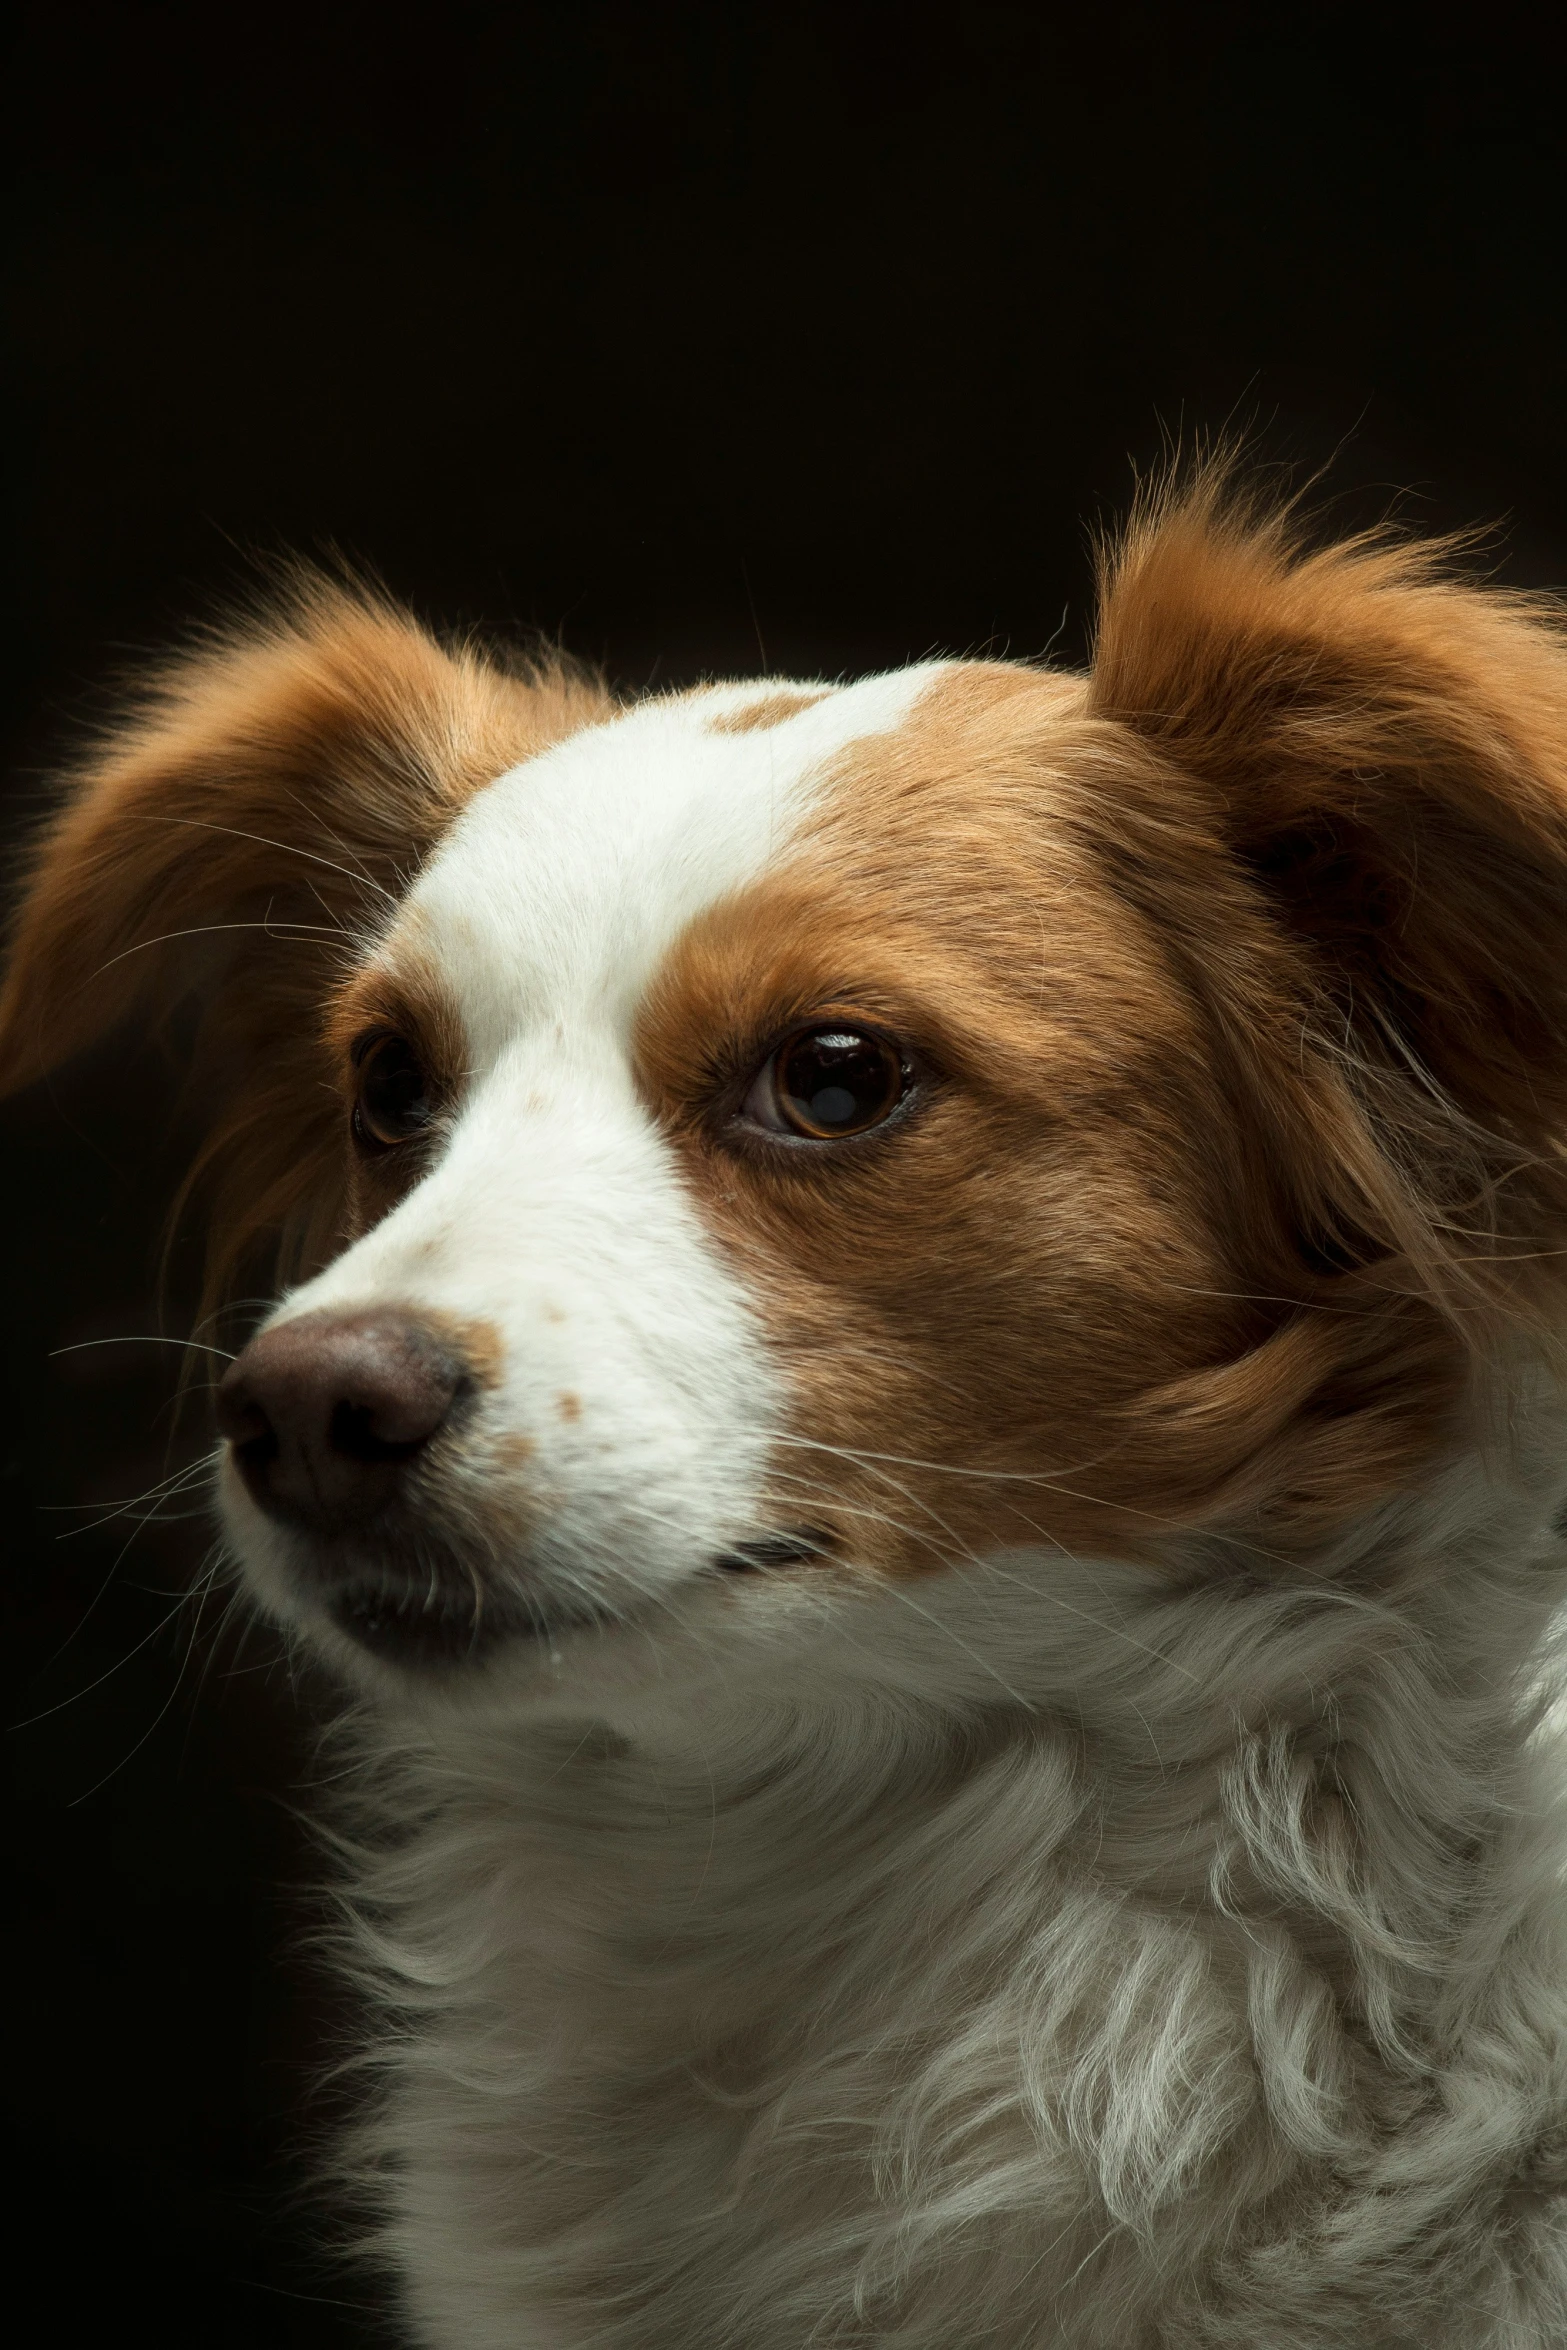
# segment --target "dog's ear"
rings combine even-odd
[[[1292,992],[1290,1052],[1329,1070],[1345,1166],[1367,1136],[1381,1166],[1349,1170],[1358,1199],[1330,1210],[1341,1224],[1378,1226],[1376,1242],[1392,1252],[1476,1263],[1567,1240],[1567,640],[1556,608],[1457,576],[1447,548],[1422,547],[1379,532],[1309,552],[1286,515],[1249,503],[1217,468],[1149,499],[1105,564],[1092,693],[1095,710],[1134,731],[1227,861],[1222,886],[1263,919]],[[1217,981],[1242,939],[1211,934],[1204,949]]]
[[[77,769],[31,855],[0,998],[0,1093],[28,1084],[137,1013],[152,1014],[194,992],[209,1033],[203,1085],[212,1091],[209,1156],[224,1169],[216,1211],[225,1256],[299,1212],[326,1129],[338,1123],[322,1070],[322,1013],[328,993],[468,796],[524,757],[605,711],[602,688],[561,664],[513,673],[467,647],[450,652],[380,595],[304,576],[266,614],[209,638],[162,669]]]

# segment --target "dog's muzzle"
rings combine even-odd
[[[513,1639],[544,1639],[615,1620],[508,1577],[502,1582],[466,1554],[443,1523],[439,1479],[462,1443],[481,1383],[449,1338],[404,1310],[306,1313],[261,1331],[232,1363],[217,1389],[216,1415],[237,1471],[255,1505],[292,1538],[288,1546],[302,1596],[363,1650],[412,1670],[464,1664]],[[752,1534],[706,1560],[706,1569],[725,1578],[797,1567],[832,1554],[835,1537],[817,1526]]]
[[[436,1441],[461,1429],[478,1385],[459,1353],[431,1327],[406,1312],[385,1309],[349,1314],[315,1311],[275,1325],[254,1338],[228,1369],[216,1393],[217,1422],[251,1498],[270,1519],[294,1533],[301,1574],[338,1628],[371,1652],[410,1665],[460,1661],[488,1648],[502,1635],[547,1630],[544,1620],[504,1607],[431,1525],[420,1487]]]

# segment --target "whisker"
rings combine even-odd
[[[293,800],[307,820],[315,824],[326,839],[345,856],[352,860],[352,869],[370,887],[381,888],[369,871],[362,857],[340,833],[321,822],[319,810],[311,805],[298,790],[290,789],[287,796]],[[406,890],[407,879],[394,864],[394,872]]]
[[[1038,1711],[1035,1704],[1011,1686],[1002,1674],[978,1651],[974,1649],[949,1625],[945,1624],[929,1610],[921,1607],[894,1578],[888,1578],[882,1587],[948,1639],[994,1680],[1017,1705],[1030,1714]]]
[[[944,1528],[957,1545],[956,1555],[947,1556],[931,1538],[903,1525],[886,1512],[834,1502],[834,1515],[858,1515],[922,1543],[950,1566],[964,1565],[1032,1594],[1117,1641],[1179,1673],[1196,1687],[1200,1677],[1163,1651],[1141,1641],[1122,1626],[1099,1618],[1050,1587],[1039,1589],[1001,1567],[995,1559],[981,1555]],[[1045,1545],[1071,1563],[1081,1565],[1084,1561],[1047,1530],[1027,1518],[1023,1520]],[[895,1578],[888,1578],[886,1588],[900,1589]],[[924,1507],[917,1496],[910,1496],[918,1507]],[[767,1497],[762,1499],[786,1500],[785,1496]]]
[[[1112,1508],[1156,1531],[1176,1535],[1193,1532],[1190,1523],[1169,1513],[1147,1510],[1118,1497],[1113,1503],[1105,1496],[1065,1482],[1061,1474],[978,1469],[954,1464],[837,1445],[792,1433],[766,1428],[756,1431],[774,1444],[821,1453],[828,1457],[870,1467],[883,1462],[928,1474],[990,1483],[1021,1485],[1101,1508]],[[1204,1529],[1205,1539],[1258,1556],[1258,1543],[1215,1529]],[[1078,1464],[1079,1468],[1093,1466],[1093,1458]],[[918,1507],[927,1507],[911,1494]]]
[[[394,909],[398,903],[397,897],[366,872],[356,872],[350,867],[302,848],[294,843],[287,843],[240,828],[198,819],[144,814],[139,820],[207,831],[251,841],[336,872],[360,886],[375,890]]]
[[[154,1344],[174,1346],[182,1350],[207,1352],[231,1361],[236,1358],[231,1351],[205,1342],[162,1334],[117,1334],[107,1337],[78,1342],[50,1350],[46,1360],[97,1347],[125,1344]]]
[[[886,1527],[929,1550],[944,1565],[954,1563],[936,1539],[923,1529],[907,1525],[887,1512],[872,1505],[834,1502],[833,1516],[853,1517]],[[765,1504],[772,1501],[785,1504],[790,1497],[782,1495],[770,1496],[764,1492],[759,1498]],[[830,1555],[823,1545],[819,1555]]]
[[[63,1531],[56,1539],[62,1543],[85,1533],[90,1533],[139,1510],[144,1503],[156,1503],[174,1498],[188,1485],[193,1485],[209,1477],[221,1456],[217,1449],[178,1469],[142,1494],[120,1503],[102,1506],[99,1514],[84,1525]],[[99,1505],[40,1505],[52,1512],[92,1508]],[[156,1516],[155,1507],[137,1522],[145,1523]]]
[[[188,1593],[154,1625],[122,1656],[84,1687],[35,1714],[12,1723],[10,1727],[17,1732],[34,1726],[75,1704],[102,1686],[154,1640],[159,1637],[176,1618],[187,1603]]]
[[[316,925],[287,921],[275,922],[269,917],[265,919],[202,924],[180,929],[136,942],[98,966],[90,976],[94,980],[135,954],[184,938],[234,931],[259,930],[281,940],[294,935],[351,935],[340,925]]]
[[[181,1690],[194,1648],[200,1614],[199,1605],[190,1636],[169,1693],[153,1719],[125,1755],[93,1785],[71,1800],[66,1808],[74,1808],[87,1801],[129,1764],[152,1737],[170,1711]],[[191,1595],[187,1594],[182,1607]]]
[[[113,1584],[140,1530],[149,1520],[144,1517],[138,1519],[74,1624],[45,1661],[34,1680],[53,1668],[63,1658],[91,1620],[96,1610]],[[84,1529],[73,1529],[73,1533]]]
[[[776,1444],[819,1452],[832,1457],[864,1464],[884,1463],[929,1473],[988,1483],[1012,1483],[1059,1491],[1071,1497],[1093,1500],[1100,1497],[1080,1494],[1061,1484],[1059,1474],[970,1468],[962,1465],[838,1445],[784,1431],[766,1431]],[[1079,1467],[1092,1465],[1092,1460],[1079,1463]]]
[[[217,1624],[207,1643],[206,1657],[193,1695],[192,1709],[187,1728],[186,1745],[182,1753],[182,1768],[195,1718],[195,1708],[205,1689],[230,1624],[245,1605],[247,1593],[232,1565],[225,1557],[223,1544],[220,1539],[211,1548],[204,1563],[203,1596],[197,1610],[197,1629],[200,1624],[201,1609],[223,1573],[228,1572],[231,1585]]]

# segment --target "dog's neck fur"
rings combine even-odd
[[[717,2338],[788,2350],[804,2341],[1110,2345],[1553,2344],[1567,2322],[1559,2198],[1567,2183],[1567,1973],[1560,1759],[1550,1716],[1550,1624],[1567,1589],[1567,1547],[1554,1532],[1559,1421],[1537,1409],[1502,1471],[1474,1456],[1301,1572],[1193,1547],[1161,1572],[1027,1554],[867,1601],[859,1619],[727,1683],[671,1682],[616,1723],[563,1717],[520,1728],[500,1711],[365,1723],[366,1777],[401,1839],[361,1859],[360,1977],[411,2017],[364,2154],[392,2172],[390,2232],[430,2341],[683,2349]]]

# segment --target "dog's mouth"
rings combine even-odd
[[[409,1667],[468,1663],[489,1654],[507,1638],[536,1637],[548,1630],[546,1622],[501,1606],[477,1584],[459,1585],[437,1577],[420,1584],[384,1571],[353,1577],[332,1588],[325,1609],[336,1628],[372,1655]]]
[[[769,1569],[804,1563],[826,1557],[834,1547],[832,1535],[819,1528],[806,1527],[772,1534],[742,1543],[716,1556],[713,1565],[726,1573],[742,1574],[764,1572]]]
[[[525,1605],[487,1590],[481,1581],[448,1565],[431,1572],[385,1566],[347,1574],[332,1583],[326,1596],[326,1612],[337,1629],[371,1655],[412,1670],[479,1662],[505,1643],[521,1640],[550,1644],[556,1636],[591,1629],[610,1630],[618,1616],[563,1610],[540,1601]],[[711,1568],[725,1575],[754,1575],[824,1557],[832,1546],[831,1537],[818,1528],[802,1528],[748,1540],[712,1558]]]

